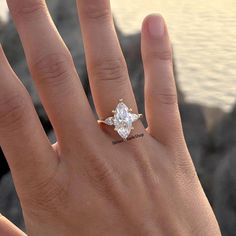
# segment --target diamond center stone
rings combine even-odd
[[[132,128],[132,123],[134,122],[132,113],[129,112],[129,108],[122,102],[120,102],[117,106],[115,112],[115,114],[113,120],[115,127],[115,129],[118,133],[123,139],[127,139],[127,138],[131,132]]]
[[[109,117],[102,122],[110,126],[113,125],[115,126],[115,131],[117,131],[120,136],[125,140],[127,139],[130,134],[132,129],[133,129],[133,122],[137,121],[142,115],[140,114],[135,114],[131,112],[132,110],[127,107],[123,102],[121,99],[115,110],[114,112],[113,110],[114,115],[113,117]]]

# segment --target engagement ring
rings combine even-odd
[[[114,110],[111,112],[115,115],[114,116],[106,118],[105,120],[98,120],[98,123],[103,123],[110,126],[115,126],[115,129],[114,129],[120,136],[122,138],[126,141],[131,132],[134,128],[132,123],[138,120],[142,117],[142,114],[138,114],[132,113],[132,109],[129,109],[125,104],[123,101],[123,99],[120,99],[118,104],[115,110]]]

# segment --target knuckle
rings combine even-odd
[[[172,51],[169,49],[166,50],[156,51],[151,52],[149,56],[150,60],[156,59],[162,61],[164,61],[172,63]]]
[[[7,130],[7,132],[13,131],[17,129],[21,125],[25,122],[25,119],[24,119],[28,104],[26,99],[23,95],[19,93],[17,93],[7,96],[0,97],[0,119],[1,129],[2,131]]]
[[[92,69],[92,73],[94,77],[98,78],[97,82],[98,81],[105,81],[105,82],[109,81],[116,82],[119,84],[125,82],[127,77],[127,67],[125,63],[122,59],[112,60],[113,59],[109,60],[99,61],[95,63],[94,62]]]
[[[90,2],[92,3],[86,3],[86,7],[85,5],[84,8],[83,12],[84,14],[89,20],[102,22],[107,21],[109,21],[111,18],[111,12],[109,7],[107,6],[98,7],[98,6],[96,5],[100,3],[94,4],[94,2]]]
[[[46,8],[45,2],[41,0],[31,1],[33,0],[27,1],[23,1],[8,0],[9,5],[11,10],[12,16],[13,14],[16,18],[28,20],[33,16],[37,16],[37,15],[42,13],[45,12]]]
[[[166,105],[175,105],[179,102],[178,101],[177,93],[172,91],[164,91],[161,93],[157,93],[156,95],[157,99],[159,102],[160,103]]]
[[[32,74],[37,78],[37,82],[39,85],[54,86],[59,86],[63,84],[69,80],[71,76],[72,67],[73,63],[73,60],[70,54],[60,54],[56,53],[54,54],[50,54],[43,57],[38,60],[31,66],[32,70]]]

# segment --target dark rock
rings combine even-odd
[[[9,171],[9,168],[4,156],[4,155],[1,149],[0,150],[0,180],[1,182],[1,178]]]
[[[206,120],[207,128],[207,129],[209,133],[213,132],[214,129],[215,131],[215,127],[218,126],[221,121],[222,121],[226,114],[223,110],[217,107],[210,107],[202,106],[204,115]]]
[[[182,103],[180,106],[180,111],[185,138],[192,158],[199,175],[202,173],[201,166],[201,159],[203,155],[204,149],[206,145],[208,140],[207,135],[207,125],[203,110],[203,108],[201,105],[193,104],[186,104]]]
[[[235,105],[231,113],[230,113],[223,118],[219,125],[216,126],[212,133],[214,148],[217,152],[218,154],[219,152],[222,154],[231,150],[235,147],[236,143],[236,105]]]
[[[204,174],[203,175],[204,180],[203,182],[204,188],[210,200],[214,198],[213,188],[214,186],[213,180],[214,182],[215,173],[219,164],[225,158],[226,154],[232,150],[236,145],[236,105],[231,112],[227,114],[223,115],[219,112],[218,114],[214,114],[215,119],[219,121],[218,123],[216,122],[211,128],[208,135],[208,139],[207,146],[205,146],[205,152],[201,161],[201,166]]]
[[[216,174],[215,174],[213,194],[214,196],[213,201],[215,212],[221,228],[223,236],[231,236],[235,235],[236,223],[236,165],[236,148],[231,149],[222,159],[218,164]]]
[[[57,140],[56,139],[55,133],[53,131],[53,130],[49,132],[48,135],[49,140],[51,144],[52,144],[56,143]]]
[[[6,174],[0,181],[0,212],[11,221],[15,224],[22,229],[24,229],[24,223],[21,209],[20,205],[14,186],[12,179],[10,174]]]
[[[202,105],[187,103],[182,103],[179,105],[185,139],[196,169],[201,182],[208,197],[211,201],[212,189],[212,179],[214,176],[214,171],[219,160],[215,158],[214,153],[212,153],[211,144],[212,140],[209,134],[213,128],[218,123],[220,119],[224,114],[223,110],[216,108],[212,108],[206,107]]]
[[[65,43],[69,49],[73,57],[76,68],[80,76],[82,83],[85,88],[88,87],[88,83],[87,76],[86,66],[84,54],[84,49],[83,44],[78,17],[76,5],[76,1],[67,1],[65,4],[65,1],[59,1],[57,6],[56,8],[54,20],[55,23]]]
[[[22,46],[21,46],[19,37],[14,25],[12,21],[9,21],[8,23],[4,25],[1,31],[1,43],[5,51],[5,53],[10,63],[10,64],[14,65],[21,62],[24,57],[24,54]]]

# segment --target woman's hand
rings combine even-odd
[[[138,134],[143,137],[114,145],[113,141],[120,139],[111,126],[98,125],[87,99],[74,66],[71,55],[59,35],[50,17],[44,0],[7,0],[8,4],[22,42],[30,70],[43,104],[53,125],[58,142],[51,146],[40,123],[28,94],[11,69],[2,50],[0,56],[0,142],[9,163],[22,207],[28,234],[33,236],[122,235],[182,235],[203,235],[216,236],[220,234],[217,222],[200,184],[184,140],[178,107],[173,72],[171,47],[166,26],[162,17],[158,15],[151,15],[144,20],[142,32],[142,53],[145,71],[145,103],[148,126],[146,130],[140,121],[134,123],[133,135]],[[128,74],[127,68],[118,42],[113,23],[109,0],[77,0],[91,89],[99,120],[108,117],[116,106],[120,98],[138,114],[137,107]]]

